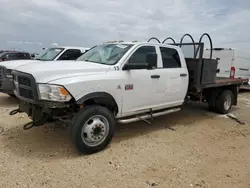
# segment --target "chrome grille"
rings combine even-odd
[[[14,90],[16,95],[21,98],[25,100],[32,101],[30,102],[37,100],[37,90],[35,80],[32,75],[27,74],[19,72],[14,71],[13,73],[14,83]]]

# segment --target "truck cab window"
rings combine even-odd
[[[8,53],[10,54],[6,54],[6,59],[9,60],[14,60],[18,59],[18,58],[17,54],[13,53]]]
[[[65,48],[50,48],[48,49],[37,56],[35,59],[45,61],[51,61],[55,59],[64,49]]]
[[[143,64],[147,63],[146,61],[146,57],[148,53],[156,53],[155,47],[153,46],[142,46],[144,47],[139,47],[133,54],[130,58],[129,60],[129,64],[139,64],[139,63]]]
[[[29,54],[25,53],[18,53],[17,55],[19,59],[31,59]]]
[[[67,50],[66,50],[58,60],[75,60],[82,55],[81,51],[77,49],[69,49]]]
[[[160,47],[161,54],[162,56],[163,68],[180,68],[181,66],[181,64],[178,52],[177,51],[177,50],[169,48],[164,47]]]

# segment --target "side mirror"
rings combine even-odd
[[[146,61],[148,65],[147,69],[151,70],[157,68],[157,54],[155,53],[149,53],[148,55],[147,53],[146,60]]]

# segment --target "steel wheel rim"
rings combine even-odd
[[[231,96],[232,95],[226,95],[224,102],[224,109],[227,110],[229,109],[231,105],[231,99],[232,101]]]
[[[85,123],[82,128],[81,133],[81,137],[83,142],[87,145],[91,147],[94,147],[100,145],[106,138],[108,134],[109,130],[109,124],[108,119],[101,115],[96,115],[91,117],[85,122]]]

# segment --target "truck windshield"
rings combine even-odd
[[[117,63],[123,56],[133,45],[134,44],[103,44],[105,45],[100,45],[93,48],[78,58],[77,61],[85,61],[103,64],[109,65],[113,65]]]
[[[50,48],[46,50],[44,51],[46,52],[43,52],[36,57],[35,59],[38,60],[47,61],[51,61],[55,59],[59,53],[60,53],[65,49],[63,48]]]

